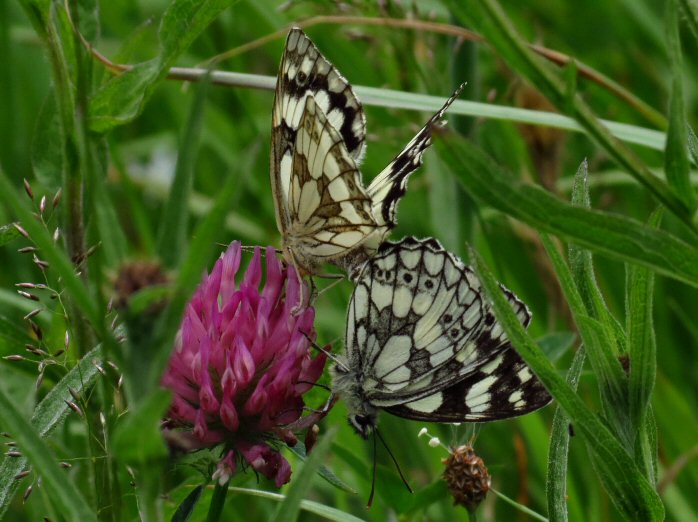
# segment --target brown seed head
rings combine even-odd
[[[481,458],[473,450],[472,446],[468,444],[453,448],[448,458],[442,460],[445,466],[443,477],[454,500],[454,504],[464,506],[468,511],[473,512],[486,496],[491,484],[491,477]]]

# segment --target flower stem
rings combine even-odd
[[[508,503],[537,520],[541,522],[548,522],[548,519],[538,513],[523,505],[511,499],[499,491],[498,491],[493,488],[489,489],[503,500]]]
[[[217,482],[216,482],[207,517],[205,522],[218,522],[224,506],[226,495],[228,491],[228,481],[222,486]]]

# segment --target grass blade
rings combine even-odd
[[[446,4],[463,23],[468,23],[477,29],[498,52],[503,59],[514,69],[530,81],[558,110],[563,111],[570,105],[564,83],[543,60],[534,55],[517,33],[501,7],[495,0],[486,0],[465,4],[456,0],[446,0]],[[577,94],[571,104],[572,115],[593,139],[616,161],[626,169],[672,212],[695,231],[689,210],[678,196],[662,181],[653,176],[644,163],[629,149],[614,137],[595,115],[588,105]]]
[[[328,520],[336,522],[364,522],[364,520],[329,506],[312,501],[306,500],[302,500],[300,506],[302,510],[318,515]],[[255,489],[251,489],[235,487],[230,487],[229,491],[282,502],[287,498],[281,494]]]
[[[666,1],[665,18],[666,42],[670,65],[671,81],[671,94],[669,106],[669,124],[665,152],[665,166],[666,178],[669,185],[689,209],[695,208],[695,194],[689,178],[690,168],[687,145],[687,126],[683,90],[682,54],[679,33],[679,16],[677,2],[673,0]]]
[[[300,471],[297,471],[293,481],[287,491],[286,497],[283,502],[279,505],[272,518],[272,522],[295,522],[298,516],[303,496],[311,486],[313,477],[321,464],[323,459],[330,448],[333,439],[338,429],[335,427],[329,430],[315,447],[310,455],[306,459]]]
[[[476,199],[536,228],[570,240],[579,245],[613,258],[646,266],[657,272],[698,287],[698,252],[691,246],[669,233],[651,228],[635,220],[616,214],[576,207],[561,201],[541,188],[513,179],[487,155],[465,139],[451,134],[436,141],[435,145],[441,154],[448,160],[444,162],[450,168],[452,173]]]
[[[165,265],[173,268],[182,257],[182,252],[186,251],[189,214],[186,210],[193,183],[195,159],[198,151],[207,93],[210,84],[207,76],[202,83],[197,85],[180,143],[174,179],[167,199],[163,209],[158,232],[157,250]]]

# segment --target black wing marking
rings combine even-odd
[[[461,84],[444,104],[415,136],[381,173],[377,175],[367,189],[373,203],[373,212],[378,223],[393,228],[396,223],[396,208],[399,201],[405,193],[409,176],[421,166],[423,153],[431,144],[432,129],[437,126],[448,108],[459,95],[465,84]]]

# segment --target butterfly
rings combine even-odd
[[[334,367],[334,392],[345,400],[349,414],[349,422],[361,437],[367,438],[376,427],[378,410],[410,419],[438,422],[477,422],[497,420],[525,414],[545,406],[552,399],[541,383],[513,348],[483,295],[479,281],[471,269],[432,238],[420,240],[409,236],[398,242],[385,242],[371,259],[364,263],[349,304],[345,341],[345,355]],[[526,305],[509,290],[500,285],[521,323],[527,327],[532,317]]]
[[[351,273],[373,255],[388,233],[396,224],[396,206],[405,192],[408,178],[422,163],[423,152],[431,145],[431,132],[460,92],[462,85],[380,174],[365,188],[358,168],[366,147],[366,122],[362,106],[349,83],[321,53],[301,29],[293,28],[288,35],[278,75],[273,108],[270,171],[277,226],[281,233],[284,257],[303,274],[316,274],[323,263],[332,263]]]

